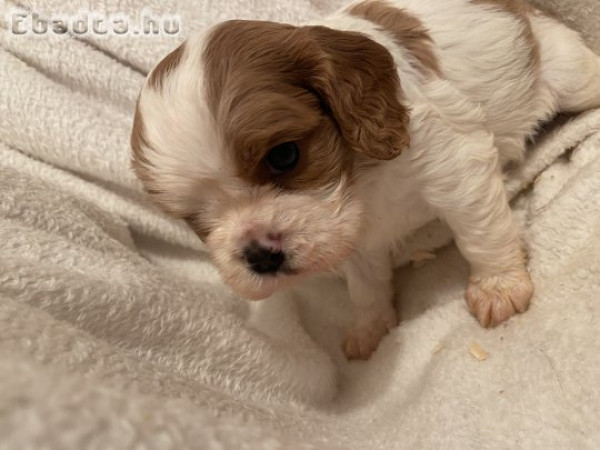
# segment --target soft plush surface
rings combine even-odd
[[[598,17],[600,17],[600,2],[592,0],[529,0],[533,5],[550,15],[558,18],[571,27],[582,33],[583,37],[591,48],[600,49],[600,28],[598,24]]]
[[[133,37],[95,38],[10,37],[4,13],[15,6],[0,0],[0,419],[0,445],[4,448],[172,448],[233,449],[256,448],[374,449],[417,448],[594,448],[600,440],[600,354],[597,349],[600,313],[600,111],[592,111],[562,124],[539,142],[525,166],[507,181],[517,212],[526,225],[531,251],[531,272],[537,288],[531,311],[494,330],[482,330],[468,312],[462,297],[468,269],[441,225],[434,224],[407,243],[405,263],[416,250],[436,249],[437,257],[419,268],[405,267],[398,270],[398,305],[404,320],[369,362],[346,363],[338,350],[347,315],[343,283],[323,280],[267,302],[252,310],[223,287],[203,252],[201,243],[182,224],[169,220],[147,204],[129,168],[128,139],[133,105],[146,71],[182,38]],[[24,2],[39,13],[72,13],[81,8],[134,15],[143,8],[181,14],[186,34],[222,18],[265,18],[295,22],[323,14],[344,1],[307,0],[143,1],[28,0]],[[546,0],[546,4],[584,31],[589,42],[600,50],[598,0]],[[487,351],[488,359],[478,362],[468,350],[474,342]]]

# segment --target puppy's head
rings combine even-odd
[[[297,27],[267,22],[231,21],[194,36],[160,62],[150,74],[142,90],[137,107],[132,136],[133,168],[154,200],[171,215],[185,219],[207,245],[225,281],[243,297],[260,299],[310,273],[330,270],[341,263],[354,250],[363,227],[363,206],[355,191],[356,179],[370,162],[395,158],[408,144],[408,114],[399,101],[400,87],[392,57],[382,46],[357,33],[337,31],[322,27]]]

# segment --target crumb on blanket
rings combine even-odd
[[[489,353],[485,350],[477,343],[473,341],[470,345],[469,348],[469,353],[470,353],[472,357],[479,361],[484,361],[488,359],[489,355]]]

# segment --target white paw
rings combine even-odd
[[[392,329],[398,325],[398,316],[396,310],[391,308],[382,313],[375,318],[367,322],[362,321],[354,326],[347,334],[342,347],[344,353],[349,360],[361,359],[364,360],[368,359],[377,348],[382,338]]]
[[[470,309],[473,314],[484,327],[493,327],[508,319],[515,314],[524,312],[528,309],[534,288],[529,275],[526,270],[518,270],[487,277],[470,277],[465,296]]]

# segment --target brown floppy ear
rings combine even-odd
[[[335,30],[320,26],[304,27],[311,40],[317,43],[323,53],[323,63],[311,81],[315,89],[327,105],[338,125],[345,140],[357,151],[375,159],[388,160],[397,157],[410,143],[408,130],[409,118],[408,110],[400,102],[400,83],[392,56],[384,47],[359,33]]]

